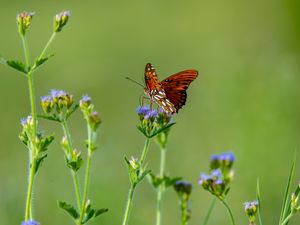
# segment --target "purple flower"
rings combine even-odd
[[[250,210],[248,209],[256,208],[259,204],[258,200],[253,200],[255,201],[247,202],[243,203],[245,211]]]
[[[191,194],[192,188],[192,184],[188,182],[184,181],[178,181],[173,185],[175,190],[178,194],[184,194],[182,193],[189,195]]]
[[[66,95],[66,92],[62,90],[57,90],[53,89],[50,91],[50,96],[51,94],[52,98],[58,98]]]
[[[144,118],[146,115],[151,109],[149,105],[145,105],[145,106],[138,107],[136,110],[136,112],[138,115],[142,115]]]
[[[198,181],[199,184],[201,185],[206,182],[212,179],[212,177],[211,176],[206,174],[207,173],[201,173],[200,175],[200,179]]]
[[[155,110],[149,110],[144,117],[144,119],[148,119],[152,120],[156,118],[158,115],[157,111]]]
[[[30,220],[28,221],[24,221],[20,224],[23,225],[40,225],[40,223],[36,221]]]
[[[220,178],[222,175],[222,173],[220,169],[216,169],[211,171],[211,176],[214,177]]]

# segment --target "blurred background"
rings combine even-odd
[[[110,211],[90,223],[93,224],[121,224],[129,186],[129,181],[124,156],[139,156],[145,140],[136,128],[138,121],[135,111],[139,103],[139,98],[143,91],[140,87],[126,80],[127,75],[142,83],[145,63],[150,62],[156,67],[160,80],[180,70],[195,68],[201,75],[191,85],[188,91],[187,103],[175,118],[176,124],[172,130],[168,147],[167,172],[173,176],[181,176],[194,184],[192,199],[192,214],[191,225],[201,224],[211,199],[211,195],[196,184],[201,171],[207,171],[211,154],[232,150],[236,156],[235,170],[236,176],[227,199],[232,207],[238,224],[248,224],[243,210],[242,202],[256,199],[256,182],[259,177],[261,185],[263,219],[266,224],[275,224],[278,220],[286,181],[295,153],[299,154],[300,116],[300,87],[300,2],[291,0],[218,1],[180,0],[78,1],[1,1],[0,16],[0,52],[5,58],[23,60],[22,47],[15,20],[16,14],[24,10],[36,12],[28,37],[31,60],[39,54],[52,33],[53,15],[67,8],[73,14],[66,28],[59,34],[48,52],[56,55],[35,74],[36,96],[46,95],[50,89],[63,89],[73,94],[77,100],[84,94],[91,95],[103,121],[99,134],[99,149],[96,153],[92,165],[90,196],[95,207],[107,207]],[[0,94],[1,98],[0,125],[0,224],[20,224],[24,213],[27,178],[27,151],[17,137],[21,129],[20,118],[27,116],[30,111],[26,77],[0,64]],[[49,153],[36,181],[34,203],[36,218],[42,225],[59,224],[73,224],[68,215],[57,207],[56,199],[75,203],[73,187],[71,177],[65,165],[60,143],[62,132],[56,124],[40,120],[39,128],[49,133],[55,133],[56,139],[50,148]],[[154,225],[156,194],[145,180],[137,190],[130,220],[131,225]],[[178,225],[180,216],[176,193],[170,188],[164,196],[163,225]],[[86,136],[85,124],[79,112],[69,121],[75,146],[83,151]],[[227,213],[222,205],[217,204],[209,224],[230,224]],[[159,171],[159,149],[152,142],[147,160],[148,165],[155,172]],[[300,163],[298,159],[293,185],[294,189],[300,178]],[[299,214],[291,224],[299,224]]]

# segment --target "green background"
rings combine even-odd
[[[243,211],[243,202],[255,199],[256,179],[260,178],[264,224],[277,224],[287,177],[295,152],[299,154],[300,116],[300,76],[300,1],[285,0],[223,1],[176,0],[74,1],[1,1],[0,14],[0,54],[6,58],[23,60],[22,47],[15,20],[16,14],[24,10],[36,12],[28,37],[31,59],[39,54],[52,32],[53,15],[68,8],[72,15],[67,27],[59,34],[48,52],[56,55],[37,72],[35,78],[37,96],[45,95],[52,89],[63,89],[73,94],[77,100],[84,94],[90,94],[103,120],[99,134],[99,148],[92,162],[92,174],[90,197],[94,206],[110,208],[110,212],[94,220],[91,224],[121,224],[129,183],[124,157],[139,156],[145,139],[135,127],[138,121],[135,111],[139,98],[143,91],[140,87],[124,79],[127,75],[142,82],[144,66],[148,61],[154,64],[161,79],[181,70],[192,68],[199,70],[200,77],[189,87],[187,105],[174,117],[177,123],[172,130],[168,147],[167,170],[170,175],[183,177],[194,184],[191,225],[201,224],[211,199],[211,195],[196,184],[200,171],[207,171],[210,154],[233,150],[236,156],[235,170],[236,174],[228,199],[238,224],[248,224]],[[0,225],[19,224],[23,218],[27,177],[27,151],[17,138],[21,129],[20,118],[27,116],[30,111],[26,78],[7,67],[0,65],[0,94],[1,98],[0,127]],[[36,217],[42,225],[59,224],[72,224],[70,218],[56,206],[56,200],[75,201],[71,177],[64,163],[63,153],[60,146],[61,129],[55,124],[40,120],[39,128],[56,135],[55,143],[50,147],[49,154],[37,178],[34,194],[34,205]],[[154,225],[156,193],[146,181],[138,187],[130,221],[132,225]],[[175,192],[170,189],[164,197],[163,225],[179,225],[179,209]],[[86,136],[85,124],[79,112],[71,120],[70,126],[76,147],[84,151],[83,141]],[[230,224],[227,213],[222,205],[218,204],[209,224]],[[159,165],[159,151],[152,142],[147,160],[149,167],[157,173]],[[300,176],[298,159],[295,176],[294,189]],[[299,224],[299,215],[293,218],[293,224]]]

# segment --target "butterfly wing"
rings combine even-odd
[[[159,107],[160,107],[167,113],[172,113],[176,112],[176,109],[172,103],[167,99],[166,94],[161,84],[158,79],[156,72],[153,66],[149,63],[148,63],[145,68],[145,85],[146,85],[145,89],[145,93],[149,96],[151,101],[157,103]]]
[[[196,79],[198,75],[198,71],[194,70],[186,70],[172,75],[161,82],[161,85],[164,91],[165,91],[166,97],[174,106],[176,109],[176,113],[185,104],[187,95],[186,90],[189,86],[192,81]]]

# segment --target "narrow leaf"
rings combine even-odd
[[[106,208],[102,208],[100,209],[96,209],[94,215],[94,217],[96,217],[104,213],[108,212],[108,209]]]
[[[78,109],[79,105],[80,104],[74,104],[66,113],[66,120]]]
[[[291,185],[294,172],[295,166],[295,160],[294,160],[290,171],[286,187],[283,200],[283,203],[280,216],[280,222],[281,224],[287,215],[289,206],[289,198]]]
[[[42,164],[44,160],[47,156],[47,154],[39,154],[41,155],[37,157],[36,162],[35,175],[37,173]]]
[[[77,211],[72,205],[65,202],[58,201],[58,206],[62,209],[64,210],[75,220],[79,218],[79,213]]]
[[[42,65],[49,59],[54,55],[50,55],[50,56],[39,58],[35,60],[34,64],[31,69],[33,71],[35,70]]]
[[[263,225],[261,217],[261,201],[260,188],[259,179],[257,179],[257,188],[256,192],[257,198],[259,204],[258,205],[258,216],[259,224],[262,225]]]

